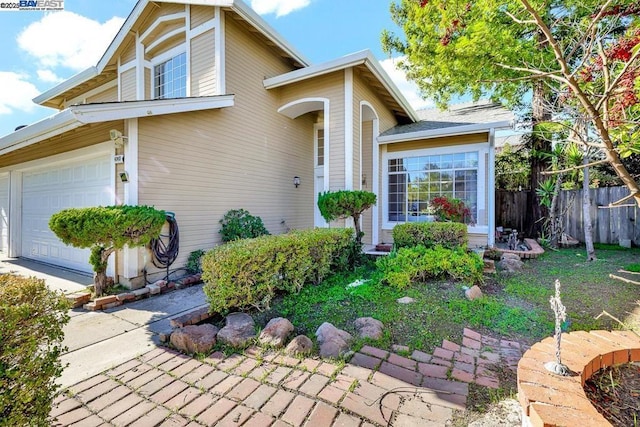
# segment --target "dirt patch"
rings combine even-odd
[[[586,382],[584,388],[587,396],[599,412],[615,427],[632,426],[638,425],[640,418],[640,361],[606,368],[599,371]]]

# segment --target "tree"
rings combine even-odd
[[[53,215],[49,222],[49,227],[65,244],[80,248],[91,248],[90,262],[95,272],[94,279],[96,296],[101,296],[106,286],[107,277],[106,272],[108,260],[111,253],[126,246],[132,247],[145,245],[160,235],[165,219],[165,212],[147,206],[122,206],[78,208],[72,208],[63,210]]]
[[[353,217],[357,244],[361,246],[363,233],[360,226],[360,218],[362,213],[369,208],[376,204],[376,195],[370,192],[357,190],[357,191],[342,190],[334,192],[324,192],[319,195],[317,204],[321,214],[325,220],[329,222],[335,219]]]
[[[597,162],[609,164],[640,207],[640,189],[620,159],[640,152],[638,93],[640,72],[638,62],[640,35],[638,28],[639,4],[631,0],[549,0],[472,0],[459,2],[448,0],[403,0],[391,7],[393,18],[404,30],[406,42],[388,32],[383,34],[383,44],[388,52],[399,52],[405,56],[402,66],[409,77],[417,82],[424,95],[435,99],[439,105],[446,105],[453,95],[472,94],[476,99],[487,93],[511,106],[520,105],[527,92],[533,93],[531,107],[534,135],[536,126],[560,115],[564,119],[585,119],[589,138],[578,143],[599,148],[602,158]],[[532,146],[532,191],[536,190],[542,166],[547,166],[536,153],[551,150],[545,142],[538,140]]]

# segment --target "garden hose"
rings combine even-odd
[[[151,248],[153,264],[158,268],[167,269],[167,277],[169,267],[177,258],[179,250],[179,228],[173,212],[166,212],[166,220],[169,225],[169,234],[161,234],[157,239],[153,239],[150,244]]]

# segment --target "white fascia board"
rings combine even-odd
[[[263,84],[266,89],[271,89],[323,75],[364,64],[368,67],[368,68],[404,110],[414,122],[420,121],[418,115],[379,63],[370,50],[363,50],[334,60],[293,71],[264,80]]]
[[[482,123],[448,127],[430,130],[403,133],[378,137],[378,144],[384,144],[411,141],[421,139],[427,139],[448,136],[456,136],[470,134],[480,132],[488,132],[492,129],[498,129],[511,128],[512,125],[510,121],[499,121],[501,122]]]
[[[64,92],[73,88],[97,76],[99,73],[97,67],[91,67],[66,80],[54,87],[44,92],[32,99],[33,102],[40,105],[59,95]]]
[[[191,98],[163,99],[159,100],[116,102],[112,103],[79,105],[70,107],[77,119],[84,124],[153,116],[221,108],[230,107],[234,105],[234,95],[225,95],[221,96],[215,96]]]
[[[306,67],[310,65],[310,62],[292,46],[274,29],[251,8],[242,1],[240,0],[233,0],[232,2],[231,9],[238,14],[252,26],[283,50],[298,62]]]
[[[0,156],[56,136],[90,123],[95,123],[151,116],[230,107],[234,105],[234,95],[218,96],[140,101],[116,102],[110,103],[74,105],[58,113],[10,134],[0,139]]]

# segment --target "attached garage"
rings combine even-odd
[[[113,181],[111,161],[108,153],[92,157],[69,161],[61,164],[26,170],[22,174],[21,257],[23,257],[86,272],[93,271],[88,262],[90,253],[88,249],[79,249],[64,245],[49,229],[48,224],[51,215],[65,208],[76,207],[105,206],[113,203]]]

